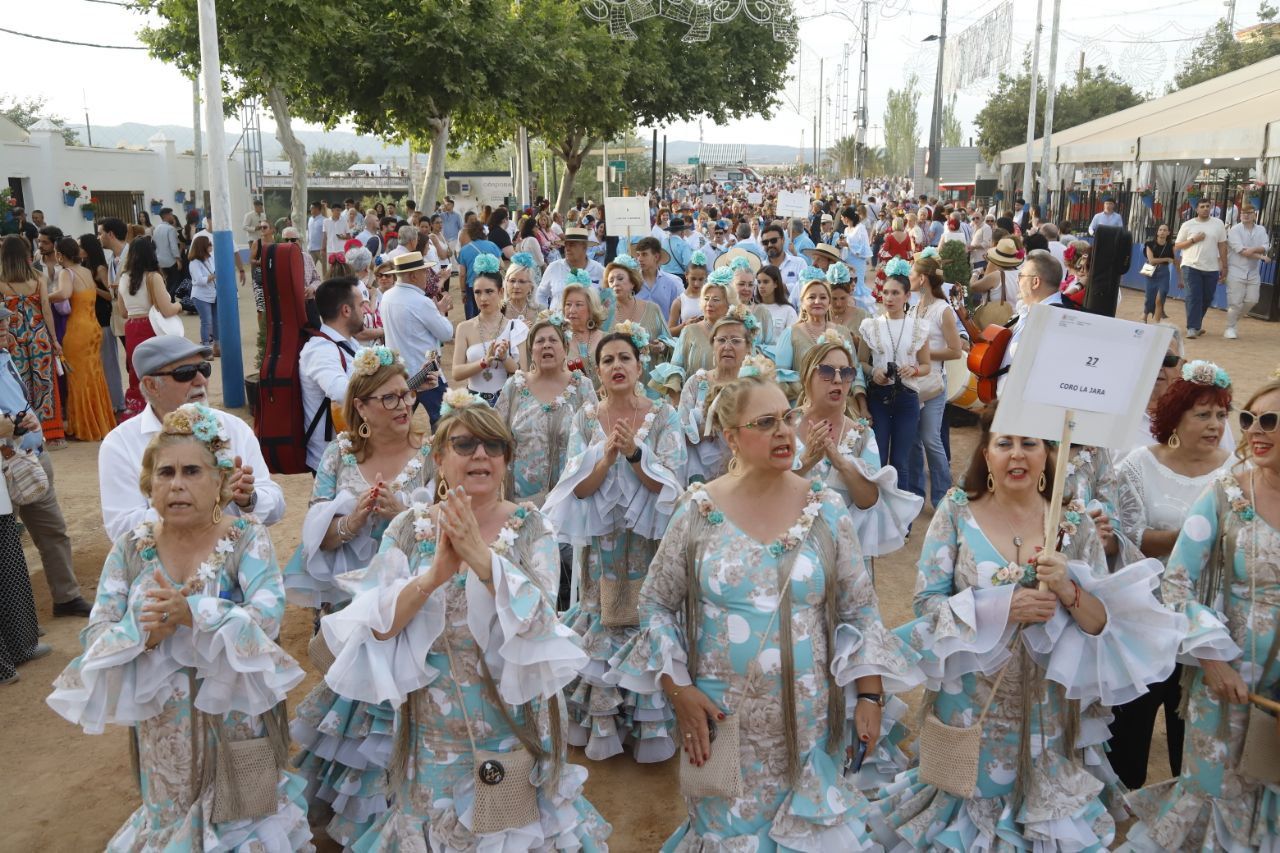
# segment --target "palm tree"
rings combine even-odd
[[[887,150],[883,147],[871,147],[867,146],[862,148],[862,173],[866,176],[879,176],[887,174],[887,161],[888,157]]]
[[[857,163],[857,144],[853,136],[847,136],[838,140],[825,151],[826,167],[837,172],[841,178],[855,175]]]

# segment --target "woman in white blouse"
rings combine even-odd
[[[1135,449],[1117,468],[1119,483],[1117,506],[1123,533],[1140,548],[1143,555],[1166,563],[1192,504],[1219,473],[1231,468],[1232,455],[1221,446],[1232,398],[1230,380],[1225,371],[1206,360],[1184,363],[1180,377],[1171,382],[1151,411],[1150,430],[1157,443]],[[1184,723],[1176,712],[1180,699],[1180,666],[1165,682],[1152,685],[1149,693],[1130,703],[1115,707],[1109,756],[1112,766],[1130,791],[1140,789],[1145,782],[1149,751],[1157,709],[1164,704],[1171,775],[1180,776]]]

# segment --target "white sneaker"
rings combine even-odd
[[[1184,336],[1185,339],[1195,339],[1202,334],[1200,330],[1188,329]]]
[[[1238,339],[1239,336],[1237,330],[1233,327],[1229,327],[1225,329],[1223,335],[1224,339],[1233,340]]]

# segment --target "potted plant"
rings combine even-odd
[[[97,197],[89,197],[89,199],[81,205],[80,209],[83,217],[86,221],[93,221],[95,217],[96,206],[98,202]]]
[[[186,197],[186,192],[180,189],[174,192],[174,199],[175,203],[181,204],[185,201]]]
[[[78,198],[83,194],[88,194],[88,187],[83,185],[78,186],[69,181],[63,184],[62,192],[63,200],[65,205],[74,207]]]
[[[1154,206],[1154,194],[1153,189],[1150,185],[1139,188],[1138,192],[1141,202],[1148,210],[1152,210]]]
[[[164,206],[163,200],[156,198],[152,198],[150,201],[150,211],[152,215],[159,215]]]
[[[955,240],[948,240],[942,244],[939,253],[942,266],[942,274],[944,282],[957,283],[963,285],[969,282],[972,270],[966,245],[963,241]]]
[[[1263,196],[1266,186],[1264,181],[1260,179],[1254,179],[1246,189],[1246,196],[1248,201],[1256,210],[1261,211],[1263,204]]]

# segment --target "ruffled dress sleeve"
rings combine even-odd
[[[473,572],[468,573],[466,583],[467,623],[489,666],[503,701],[513,705],[548,697],[567,686],[589,661],[577,634],[558,620],[552,591],[558,587],[560,561],[558,548],[537,511],[523,508],[522,522],[510,545],[493,550],[490,567],[494,584],[491,593]],[[510,537],[500,535],[500,547]]]
[[[660,707],[667,705],[658,680],[663,675],[669,675],[677,685],[686,686],[692,683],[688,670],[688,648],[683,617],[688,588],[688,545],[692,517],[699,509],[694,501],[687,496],[680,500],[652,561],[640,593],[639,614],[640,628],[610,661],[610,669],[603,679],[624,689],[647,695],[657,694]]]
[[[1179,662],[1198,666],[1201,660],[1233,661],[1242,655],[1242,649],[1232,640],[1222,608],[1224,604],[1217,595],[1210,604],[1202,603],[1195,594],[1202,572],[1206,571],[1224,533],[1220,521],[1230,500],[1224,489],[1222,478],[1207,487],[1190,509],[1168,560],[1162,583],[1162,591],[1165,605],[1186,616],[1187,630],[1179,648]]]
[[[878,494],[876,502],[865,509],[849,505],[856,533],[864,555],[870,557],[886,556],[903,547],[910,528],[922,509],[924,502],[923,498],[898,488],[898,473],[893,466],[881,467],[878,448],[873,431],[868,423],[862,422],[856,438],[850,445],[841,448],[842,455],[856,467],[860,475],[876,485]]]
[[[705,403],[710,387],[710,381],[705,371],[700,371],[685,383],[679,403],[678,416],[686,443],[687,461],[686,474],[689,481],[698,480],[709,481],[721,475],[725,467],[725,447],[718,435],[704,435],[706,424]]]
[[[366,566],[377,551],[373,517],[354,533],[351,540],[332,550],[323,549],[321,544],[334,518],[350,515],[355,509],[358,497],[355,493],[338,485],[339,473],[343,464],[339,444],[336,440],[326,447],[318,469],[309,506],[303,521],[301,541],[284,571],[284,584],[288,601],[299,606],[317,608],[324,604],[344,602],[348,596],[334,583],[337,576]]]
[[[1155,597],[1163,567],[1158,560],[1147,558],[1110,573],[1101,541],[1088,514],[1079,512],[1080,517],[1063,550],[1068,559],[1068,571],[1082,589],[1098,598],[1107,612],[1107,622],[1096,636],[1085,632],[1072,617],[1070,608],[1059,606],[1049,621],[1024,627],[1023,640],[1045,672],[1047,678],[1064,687],[1067,698],[1079,700],[1086,707],[1096,702],[1106,706],[1126,704],[1147,692],[1147,685],[1167,679],[1173,673],[1178,646],[1186,631],[1186,618],[1165,608]]]
[[[239,533],[232,544],[224,539],[220,546],[233,548],[216,582],[187,597],[193,628],[175,633],[174,655],[185,665],[194,667],[201,684],[194,706],[208,714],[223,714],[234,711],[255,716],[266,712],[286,698],[288,691],[301,682],[305,675],[294,660],[275,642],[285,610],[285,595],[272,541],[265,527],[250,517],[243,517],[233,522]]]
[[[1148,527],[1147,520],[1145,488],[1141,463],[1139,459],[1140,454],[1147,453],[1146,448],[1138,448],[1116,467],[1117,486],[1115,503],[1116,517],[1120,530],[1126,539],[1139,549]]]
[[[639,446],[641,454],[640,466],[645,474],[661,486],[656,492],[642,485],[629,464],[622,460],[614,467],[626,466],[618,479],[624,503],[623,520],[627,528],[634,534],[650,540],[660,540],[664,535],[676,502],[684,488],[684,478],[688,456],[685,440],[676,410],[664,402],[657,402],[651,414],[652,420],[649,432]]]
[[[772,355],[774,363],[779,370],[795,371],[796,367],[792,337],[794,326],[789,326],[783,330],[774,344]]]
[[[618,501],[621,491],[617,466],[610,468],[596,493],[580,499],[573,493],[577,485],[587,478],[605,453],[605,436],[593,405],[585,405],[575,413],[570,429],[566,463],[558,482],[549,492],[543,504],[542,512],[557,534],[558,541],[578,545],[588,544],[592,537],[607,535],[614,531],[620,522]]]
[[[131,725],[157,716],[173,693],[182,666],[170,652],[171,636],[152,652],[145,652],[145,633],[138,625],[134,611],[145,603],[149,579],[144,577],[136,539],[152,528],[149,522],[119,537],[108,555],[98,582],[96,598],[88,624],[79,634],[83,653],[71,661],[54,682],[54,690],[45,700],[56,713],[92,734],[101,734],[107,724]]]

